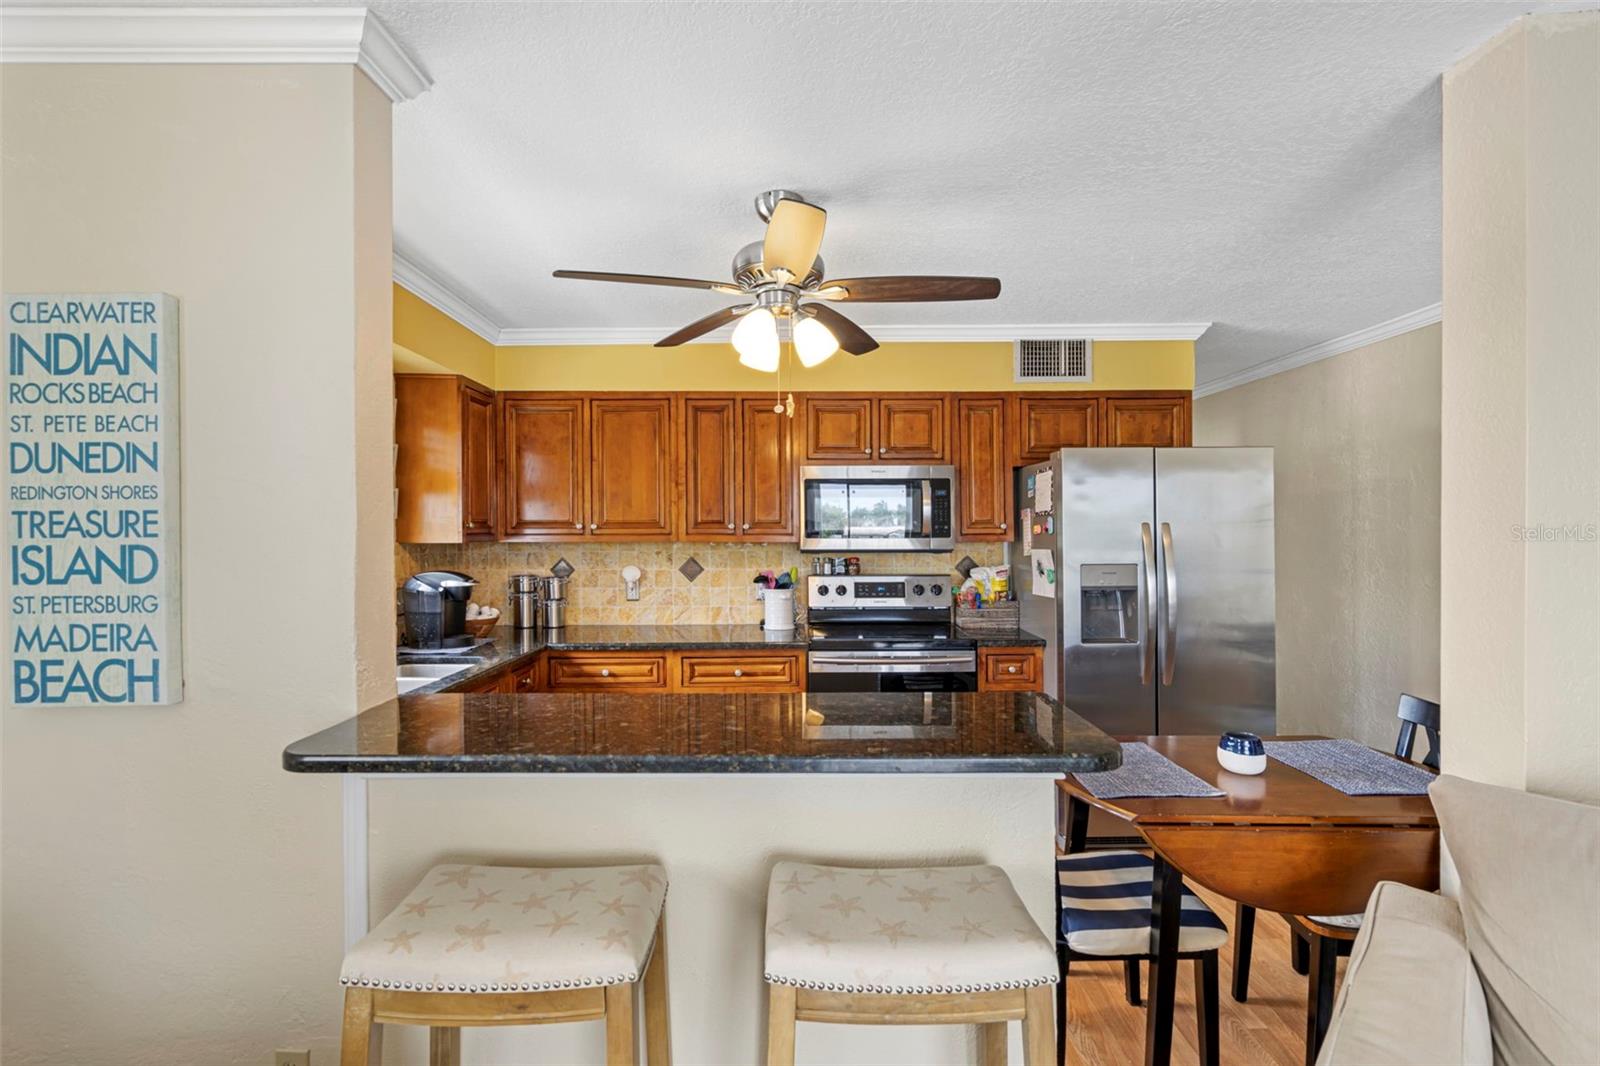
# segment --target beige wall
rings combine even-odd
[[[1278,730],[1306,732],[1349,737],[1380,748],[1393,746],[1397,730],[1395,710],[1401,691],[1436,700],[1439,680],[1439,569],[1440,327],[1430,326],[1195,401],[1194,436],[1196,445],[1270,445],[1275,449],[1276,503]]]
[[[1442,452],[1442,680],[1453,771],[1475,779],[1600,803],[1600,509],[1600,82],[1600,11],[1524,18],[1447,73],[1444,79],[1444,348]]]
[[[388,101],[348,66],[5,66],[1,69],[4,131],[3,282],[9,291],[167,291],[179,299],[183,461],[182,508],[186,700],[176,707],[64,710],[7,707],[3,719],[4,1057],[7,1063],[270,1063],[273,1048],[310,1046],[321,1063],[335,1059],[341,925],[337,782],[289,775],[278,767],[283,745],[393,691],[387,638],[392,552],[387,473],[365,449],[388,459]],[[362,633],[367,618],[385,620],[376,641]]]

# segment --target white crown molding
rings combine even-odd
[[[1394,337],[1442,321],[1442,304],[1436,303],[1366,328],[1284,354],[1221,377],[1198,383],[1193,395],[1198,398],[1214,394]]]
[[[362,7],[238,7],[20,6],[0,8],[0,63],[33,63],[354,64],[362,70],[396,103],[415,98],[430,87],[432,81],[375,16]]]
[[[501,344],[500,338],[504,332],[491,316],[465,295],[436,278],[423,267],[396,250],[393,256],[393,280],[398,284],[492,344]]]
[[[1211,323],[1062,323],[1013,325],[1003,324],[871,324],[866,327],[877,340],[891,342],[1012,341],[1020,339],[1051,339],[1082,336],[1096,340],[1196,340]],[[671,325],[656,327],[505,328],[500,331],[498,343],[503,346],[565,346],[651,344],[679,327]],[[687,343],[726,343],[732,327],[724,327]]]

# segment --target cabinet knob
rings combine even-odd
[[[592,523],[588,526],[591,531],[597,529],[597,524]]]
[[[880,446],[879,450],[879,454],[882,455],[886,454],[887,450],[885,446]]]
[[[864,449],[864,454],[871,455],[871,449],[872,448],[868,447]]]
[[[751,528],[751,524],[747,522],[748,523],[744,523],[742,528],[745,530],[749,530]]]
[[[1018,672],[1018,667],[1015,665],[1011,665],[1007,667],[1007,672],[1014,674]]]
[[[1007,527],[1007,523],[1002,521],[1000,524],[1000,529],[1005,530]]]
[[[611,675],[611,671],[607,668],[602,668],[601,672],[601,676],[605,677],[609,677]]]
[[[580,522],[575,524],[575,528],[580,530],[583,528],[583,524]]]
[[[736,668],[733,672],[734,677],[743,677],[743,672],[741,668]]]
[[[735,530],[735,523],[728,523],[727,528],[730,530]]]

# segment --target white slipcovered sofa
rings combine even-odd
[[[1600,808],[1444,776],[1430,787],[1447,851],[1443,893],[1436,895],[1391,882],[1381,882],[1371,895],[1317,1066],[1381,1066],[1385,1064],[1530,1064],[1600,1064]]]

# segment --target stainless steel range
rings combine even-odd
[[[808,686],[811,692],[926,692],[975,691],[977,678],[976,642],[954,634],[949,576],[939,574],[883,576],[812,576],[807,578]]]

